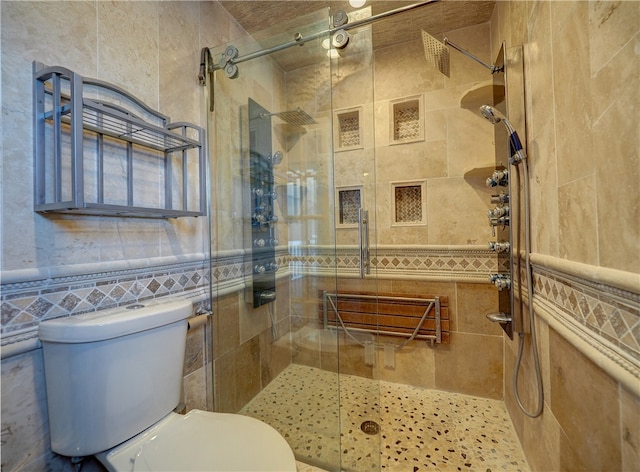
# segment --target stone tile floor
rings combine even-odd
[[[313,368],[293,364],[286,369],[240,412],[258,418],[270,424],[288,440],[297,457],[299,470],[306,472],[322,470],[339,471],[371,471],[416,472],[425,470],[442,471],[530,471],[503,403],[499,401],[446,392],[431,390],[383,381],[377,381],[349,375],[341,375],[339,390],[337,374]],[[380,427],[378,434],[368,434],[360,428],[366,420],[376,422]]]

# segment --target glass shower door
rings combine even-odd
[[[375,266],[378,204],[376,178],[374,63],[371,25],[347,30],[349,39],[346,48],[330,49],[332,97],[336,249],[338,272],[338,286],[335,292],[325,294],[329,321],[338,333],[338,368],[340,375],[342,450],[341,461],[343,470],[380,470],[381,431],[380,426],[380,388],[376,380],[380,354],[378,330],[378,297],[379,287]],[[349,13],[349,24],[372,15],[371,9],[366,7]]]
[[[284,31],[282,25],[217,47],[210,52],[217,67],[212,94],[214,110],[210,115],[210,143],[212,158],[214,256],[212,270],[214,303],[214,409],[245,414],[266,421],[285,437],[299,460],[329,470],[341,470],[341,443],[337,331],[324,329],[321,302],[322,291],[336,292],[335,236],[330,59],[322,45],[330,25],[327,11],[303,17]],[[298,37],[308,38],[316,35],[315,39],[278,52],[260,53]]]

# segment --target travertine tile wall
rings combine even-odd
[[[640,105],[638,57],[640,17],[640,2],[563,1],[499,2],[493,14],[491,34],[494,51],[504,39],[508,47],[524,44],[526,99],[526,110],[514,110],[516,117],[526,111],[527,139],[532,188],[533,252],[540,255],[534,268],[536,279],[534,302],[537,312],[538,338],[545,398],[543,416],[532,420],[519,411],[510,388],[506,388],[506,402],[529,462],[534,470],[637,470],[640,466],[640,409],[637,335],[625,334],[627,327],[637,329],[640,297],[639,277],[640,193],[640,172],[638,148],[638,112]],[[530,411],[535,409],[536,397],[530,343],[527,338],[520,381],[521,397]],[[618,376],[602,353],[610,342],[622,348],[609,350],[621,359],[628,355],[629,376]],[[586,343],[564,328],[563,319],[577,319],[590,333],[590,323],[597,328]],[[505,386],[511,383],[517,343],[507,342],[505,353]],[[623,284],[611,284],[605,280],[624,280]],[[621,325],[615,319],[622,315],[625,320]],[[606,328],[612,324],[621,330]]]
[[[288,108],[302,107],[322,117],[331,110],[359,110],[361,135],[359,145],[343,151],[334,135],[333,169],[317,165],[321,181],[334,182],[336,187],[361,187],[372,219],[371,237],[374,281],[345,277],[356,257],[355,251],[338,254],[338,288],[342,290],[444,295],[449,297],[452,320],[451,344],[431,348],[427,343],[415,342],[397,352],[395,368],[386,368],[381,356],[373,366],[365,365],[364,348],[341,336],[339,356],[334,341],[307,336],[309,327],[318,327],[318,290],[336,291],[336,280],[315,276],[292,281],[292,314],[293,362],[379,379],[494,398],[502,398],[503,352],[502,329],[486,320],[485,313],[497,310],[497,291],[481,275],[468,284],[461,280],[476,270],[488,273],[493,269],[477,266],[482,255],[476,254],[455,269],[456,274],[426,275],[435,267],[452,268],[445,247],[474,246],[479,254],[491,235],[486,216],[491,195],[475,182],[465,180],[464,175],[468,170],[489,165],[494,161],[493,128],[473,109],[461,109],[460,102],[466,92],[490,81],[490,72],[461,55],[452,55],[452,76],[448,79],[426,61],[421,40],[413,40],[392,47],[373,51],[365,47],[370,31],[364,28],[351,33],[354,49],[349,45],[331,65],[331,88],[327,83],[327,72],[312,66],[286,73]],[[426,181],[426,225],[394,226],[392,220],[393,182]],[[408,98],[421,102],[425,137],[409,143],[393,144],[392,105]],[[319,213],[327,218],[318,229],[320,244],[356,245],[358,234],[357,228],[335,228],[332,212],[339,210],[329,204],[334,190],[329,188],[326,193],[318,190]],[[331,136],[319,135],[310,139],[308,135],[288,155],[290,169],[309,162],[314,157],[320,161],[330,155]],[[485,60],[491,62],[489,24],[446,33],[451,39],[465,45]],[[314,258],[312,249],[309,260],[300,258],[308,271],[318,266],[330,267],[323,252]],[[397,280],[403,276],[387,278],[384,271],[403,270],[407,280]],[[405,247],[424,248],[419,257]],[[430,245],[439,245],[443,251],[438,256]],[[485,102],[490,103],[493,97],[487,94]]]
[[[50,453],[41,351],[32,329],[43,316],[60,316],[102,307],[106,303],[125,303],[140,297],[176,295],[182,289],[205,294],[208,283],[208,218],[167,220],[153,220],[88,217],[43,217],[33,212],[32,129],[32,61],[67,67],[83,75],[117,84],[176,121],[188,121],[207,128],[203,87],[198,86],[197,75],[200,48],[238,37],[239,30],[223,8],[214,2],[35,2],[7,1],[1,2],[2,119],[2,249],[1,264],[3,288],[9,287],[16,297],[3,300],[2,313],[3,340],[2,383],[2,470],[72,470],[71,464]],[[204,346],[212,346],[203,327],[189,333],[189,346],[185,363],[185,399],[188,408],[212,408],[209,373],[212,356]],[[26,353],[4,357],[8,333],[17,339],[25,329]]]

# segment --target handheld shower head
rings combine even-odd
[[[517,133],[507,118],[500,112],[494,108],[488,105],[482,105],[480,108],[480,112],[483,117],[495,125],[502,122],[508,130],[510,143],[512,151],[512,164],[516,165],[526,158],[521,142]]]
[[[488,105],[481,105],[480,108],[480,112],[484,118],[485,118],[489,121],[494,125],[500,122],[504,116],[494,108]]]

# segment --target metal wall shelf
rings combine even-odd
[[[34,211],[42,213],[61,213],[89,215],[154,218],[198,217],[206,214],[206,166],[204,148],[204,130],[196,125],[184,122],[170,123],[168,118],[117,86],[99,80],[83,77],[64,67],[50,67],[34,62],[34,140],[35,162],[34,186],[35,190]]]

